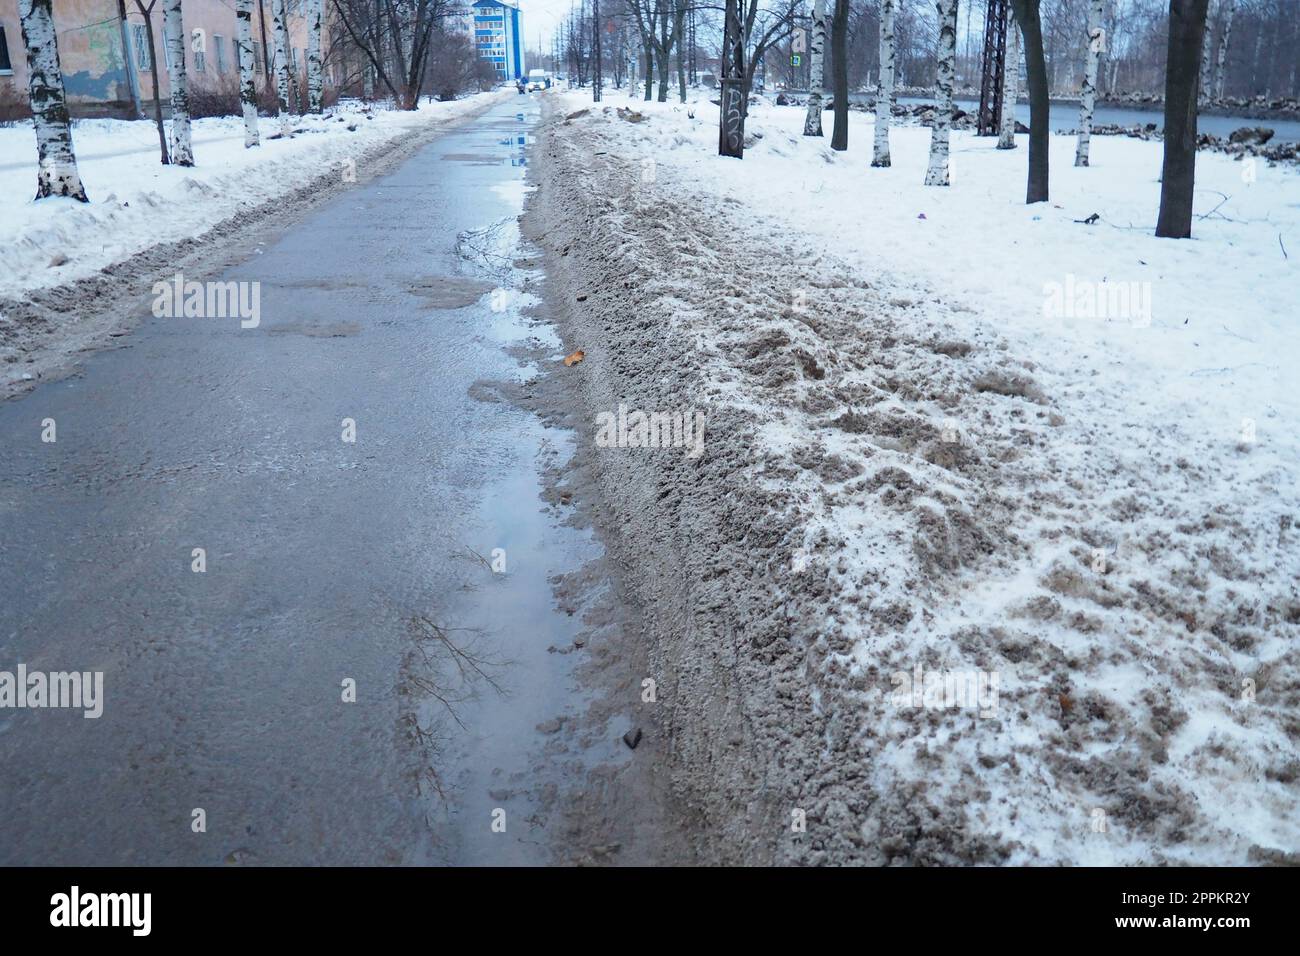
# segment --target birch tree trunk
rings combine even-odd
[[[1087,58],[1081,98],[1080,115],[1075,161],[1075,167],[1089,167],[1090,135],[1094,112],[1099,62],[1103,44],[1103,36],[1101,24],[1104,0],[1090,0],[1088,15],[1088,33]]]
[[[1225,68],[1236,5],[1236,0],[1225,0],[1223,15],[1224,19],[1222,35],[1218,51],[1214,82],[1214,99],[1222,102],[1225,91]]]
[[[809,55],[809,95],[803,136],[822,136],[822,116],[824,109],[824,93],[825,81],[824,58],[826,38],[826,23],[825,0],[815,0],[812,15],[812,31]]]
[[[879,60],[880,64],[879,70],[880,78],[877,94],[872,167],[891,167],[889,135],[894,84],[895,62],[894,20],[895,12],[895,0],[880,0]]]
[[[1001,124],[997,149],[1016,149],[1015,135],[1016,123],[1016,108],[1019,92],[1019,81],[1021,54],[1020,29],[1013,12],[1008,8],[1008,13],[1006,57],[1004,65]]]
[[[237,47],[236,51],[240,81],[240,97],[244,122],[246,149],[260,145],[260,137],[258,123],[254,54],[251,25],[253,0],[237,0],[236,12],[237,24]]]
[[[678,0],[675,13],[676,21],[675,31],[677,36],[676,47],[676,57],[680,103],[685,104],[687,100],[686,55],[686,18],[688,10],[685,0]]]
[[[322,15],[322,0],[308,0],[307,11],[308,44],[307,63],[308,107],[310,112],[320,114],[323,109],[323,85],[321,43]]]
[[[1213,0],[1209,0],[1205,23],[1205,35],[1203,39],[1201,55],[1197,101],[1201,106],[1208,105],[1212,91],[1213,47],[1213,24],[1216,14],[1216,7]]]
[[[170,89],[171,113],[171,161],[174,166],[194,166],[191,138],[186,65],[186,34],[183,21],[182,0],[165,0],[164,13],[164,42],[169,55],[168,69]]]
[[[84,202],[89,201],[80,179],[73,147],[71,129],[57,47],[57,36],[53,21],[51,0],[19,0],[18,9],[29,68],[29,98],[38,149],[38,179],[36,200],[54,196],[65,196]]]
[[[290,67],[287,46],[287,27],[286,0],[273,0],[273,27],[275,46],[275,66],[277,97],[277,106],[280,120],[281,134],[288,135],[291,128],[289,97]]]
[[[953,108],[953,95],[956,46],[957,0],[937,0],[936,7],[939,19],[937,86],[938,99],[933,126],[928,170],[925,179],[925,186],[949,186],[949,142]]]

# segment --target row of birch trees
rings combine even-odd
[[[1163,171],[1157,236],[1188,237],[1191,229],[1198,105],[1206,101],[1203,88],[1220,80],[1205,64],[1224,58],[1229,29],[1220,32],[1217,58],[1206,53],[1209,0],[1169,0]],[[998,149],[1015,149],[1015,105],[1018,97],[1019,63],[1023,52],[1030,116],[1026,200],[1029,204],[1049,201],[1050,98],[1041,12],[1042,0],[1010,0],[1006,67],[1003,71],[1003,107]],[[821,136],[828,75],[831,81],[834,122],[830,146],[837,151],[848,149],[848,91],[846,45],[849,0],[814,0],[810,18],[797,17],[795,10],[777,6],[763,36],[767,43],[807,29],[811,76],[804,135]],[[744,158],[744,129],[755,60],[763,49],[749,39],[759,0],[725,0],[720,72],[719,155]],[[936,22],[936,97],[925,185],[942,187],[951,184],[950,138],[953,119],[959,0],[933,0]],[[872,167],[887,168],[891,165],[889,138],[895,76],[895,18],[900,0],[879,0],[879,79],[877,85]],[[1085,56],[1074,164],[1081,167],[1089,166],[1091,134],[1101,58],[1107,46],[1103,22],[1106,0],[1087,0]]]
[[[628,74],[640,69],[637,85],[648,99],[666,100],[672,92],[683,98],[697,61],[711,71],[718,55],[725,9],[720,0],[576,0],[568,16],[560,21],[550,60],[585,87],[593,80],[596,48],[603,50],[603,71],[621,89]],[[1100,15],[1095,0],[1042,0],[1039,20],[1052,94],[1075,96],[1081,92],[1085,52],[1097,28],[1105,37],[1096,75],[1090,83],[1095,96],[1146,98],[1163,90],[1169,16],[1168,0],[1102,0]],[[1300,5],[1294,0],[1211,0],[1203,49],[1202,76],[1197,95],[1202,107],[1223,102],[1229,96],[1270,98],[1273,93],[1298,96],[1296,67],[1300,62]],[[911,86],[932,84],[936,76],[939,29],[934,0],[894,0],[890,14],[896,38],[892,68],[898,83]],[[878,0],[854,0],[842,8],[833,0],[823,0],[828,24],[838,15],[845,28],[848,77],[854,88],[876,83],[883,64],[877,54],[877,31],[884,13]],[[955,72],[968,90],[979,82],[986,0],[962,0]],[[793,4],[769,0],[758,6],[742,0],[738,13],[743,29],[753,9],[757,28],[746,31],[756,50],[765,30],[787,12],[794,24],[812,32],[814,0]],[[792,64],[790,54],[810,52],[810,48],[793,50],[788,32],[785,45],[773,41],[752,62],[757,70],[801,88],[808,74],[808,56]]]
[[[72,128],[59,58],[58,35],[52,12],[52,0],[19,0],[19,13],[29,69],[29,100],[36,136],[38,160],[37,200],[58,195],[85,202],[88,198],[78,170],[72,138]],[[156,62],[152,64],[155,98],[155,119],[159,126],[162,163],[185,167],[195,166],[190,120],[187,51],[204,54],[206,38],[202,30],[187,31],[182,0],[162,0],[163,24],[171,108],[169,131],[164,134]],[[253,0],[235,0],[237,34],[235,43],[246,148],[258,147],[261,140],[257,102],[252,24]],[[288,17],[286,0],[273,0],[274,45],[279,135],[289,135],[295,122],[288,103],[292,69],[288,48]],[[305,0],[308,45],[307,50],[308,112],[323,112],[323,78],[321,44],[323,0]],[[151,15],[155,1],[134,0],[144,16],[151,53],[153,48]]]

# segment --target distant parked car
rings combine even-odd
[[[544,70],[540,69],[532,69],[528,75],[528,91],[538,91],[546,89],[550,87],[551,83],[550,75]]]

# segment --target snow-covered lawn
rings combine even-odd
[[[1159,240],[1153,236],[1159,201],[1161,144],[1116,137],[1094,136],[1090,168],[1073,167],[1074,137],[1052,136],[1050,204],[1024,204],[1027,136],[1021,134],[1015,151],[997,151],[994,139],[954,132],[952,150],[953,186],[947,189],[922,186],[931,133],[927,127],[905,126],[891,130],[892,169],[871,169],[872,116],[851,112],[849,152],[830,150],[831,113],[825,114],[825,139],[802,137],[803,108],[758,105],[747,125],[752,141],[741,164],[716,156],[717,107],[707,102],[681,105],[635,102],[630,107],[660,119],[644,125],[626,124],[630,142],[660,167],[653,172],[662,187],[689,186],[740,199],[757,232],[786,243],[796,231],[816,239],[809,247],[855,262],[872,280],[928,288],[945,302],[979,314],[1011,336],[1023,335],[1033,358],[1097,369],[1087,387],[1120,388],[1145,419],[1200,426],[1232,445],[1245,418],[1255,419],[1260,442],[1298,459],[1300,388],[1287,388],[1300,353],[1300,167],[1252,166],[1253,182],[1242,163],[1212,152],[1198,156],[1195,228],[1191,242]],[[1052,290],[1085,295],[1089,284],[1109,298],[1131,290],[1150,303],[1149,326],[1140,314],[1096,318],[1052,312]],[[570,92],[571,109],[590,107],[587,97]],[[1097,213],[1101,221],[1091,226],[1075,222]]]
[[[85,120],[75,122],[73,136],[81,176],[91,201],[88,205],[58,198],[32,203],[36,180],[36,141],[30,122],[0,129],[0,249],[0,298],[12,297],[26,290],[74,281],[155,244],[198,236],[226,218],[288,192],[327,172],[364,175],[364,169],[348,168],[365,150],[421,127],[447,122],[515,92],[511,89],[482,93],[451,102],[423,102],[416,113],[381,109],[367,114],[354,105],[342,105],[333,115],[300,117],[293,126],[303,131],[287,139],[270,139],[280,128],[275,117],[261,117],[262,145],[245,150],[242,119],[233,117],[199,119],[192,125],[196,166],[185,168],[160,165],[157,129],[151,121]]]
[[[744,161],[717,157],[717,106],[643,103],[612,95],[600,109],[578,92],[566,94],[573,150],[620,188],[591,199],[591,236],[625,237],[632,286],[641,261],[660,269],[644,282],[638,314],[650,314],[705,371],[696,400],[730,428],[705,451],[738,465],[737,437],[753,423],[746,473],[734,493],[764,488],[781,516],[765,515],[766,540],[786,536],[769,567],[770,604],[812,624],[805,674],[826,735],[811,811],[856,831],[841,846],[868,859],[1092,863],[1188,862],[1245,864],[1300,850],[1300,389],[1292,382],[1300,359],[1300,177],[1295,168],[1249,167],[1213,152],[1199,155],[1193,240],[1156,240],[1160,144],[1095,136],[1090,169],[1073,168],[1073,138],[1052,139],[1052,203],[1024,205],[1027,138],[1013,151],[995,151],[993,140],[953,134],[954,185],[923,186],[930,130],[912,125],[893,129],[893,168],[871,169],[872,117],[852,113],[849,152],[834,154],[826,140],[801,137],[802,108],[755,106]],[[998,677],[996,720],[961,711],[896,706],[893,679],[916,669]]]

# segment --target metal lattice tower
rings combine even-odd
[[[1004,78],[1006,63],[1007,33],[1009,16],[1009,0],[988,0],[985,22],[985,34],[981,65],[981,81],[979,107],[977,119],[977,135],[984,136],[998,135],[1002,118]]]

